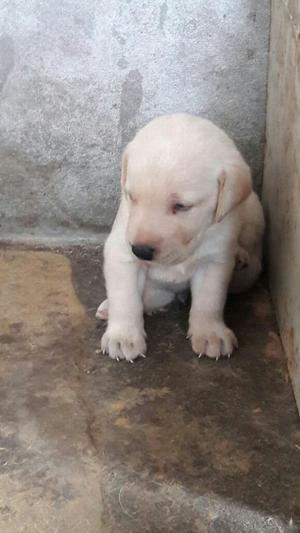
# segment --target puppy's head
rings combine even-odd
[[[128,210],[127,239],[135,256],[144,261],[153,261],[166,265],[178,264],[186,259],[200,244],[210,226],[220,222],[237,205],[246,198],[251,191],[251,178],[249,170],[234,146],[223,133],[210,123],[187,115],[175,115],[154,120],[138,133],[134,140],[128,145],[123,155],[121,184]],[[231,151],[236,157],[229,157]]]

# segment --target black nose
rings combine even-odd
[[[149,246],[143,245],[132,245],[132,251],[139,259],[151,261],[153,258],[155,250],[154,248]]]

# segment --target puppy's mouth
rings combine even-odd
[[[178,250],[173,250],[166,253],[162,252],[159,256],[155,258],[154,263],[165,266],[174,266],[179,264],[186,260],[189,254],[185,253],[179,253]]]
[[[139,245],[130,243],[131,252],[135,259],[142,265],[149,267],[152,265],[171,266],[177,265],[185,261],[190,256],[193,251],[189,245],[183,248],[179,247],[172,247],[172,249],[159,249],[146,245]]]
[[[131,246],[131,250],[134,257],[142,266],[148,267],[156,265],[169,266],[182,262],[179,256],[178,258],[178,253],[175,254],[171,252],[165,254],[157,251],[151,255],[146,253],[141,253],[138,251],[132,249],[133,247]]]
[[[160,255],[156,260],[157,263],[167,266],[175,266],[185,262],[188,258],[192,256],[197,246],[193,240],[191,240],[188,246],[182,247],[178,247],[165,253],[163,251]]]

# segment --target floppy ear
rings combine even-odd
[[[220,222],[225,216],[228,213],[248,197],[252,190],[252,183],[250,170],[246,163],[241,164],[231,165],[222,171],[218,179],[218,196],[215,214],[215,223]]]
[[[127,177],[128,159],[129,145],[127,145],[123,153],[122,158],[121,180],[121,183],[122,189],[125,185]]]

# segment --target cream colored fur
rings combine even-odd
[[[97,310],[97,318],[108,318],[107,328],[102,338],[102,350],[114,359],[132,361],[146,352],[146,339],[143,314],[167,305],[184,289],[191,288],[192,303],[190,310],[188,336],[195,353],[215,358],[232,353],[237,344],[236,335],[224,324],[223,313],[228,288],[236,292],[250,287],[260,273],[262,240],[264,221],[261,205],[252,187],[250,170],[234,144],[224,132],[209,121],[186,114],[176,114],[157,118],[140,130],[124,152],[122,166],[122,196],[119,210],[104,249],[104,273],[108,297]],[[155,249],[153,261],[143,261],[132,253],[131,245],[149,246]]]

